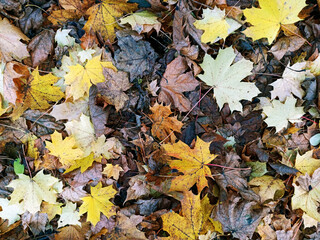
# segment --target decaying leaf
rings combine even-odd
[[[241,82],[241,80],[250,75],[253,67],[253,63],[243,58],[239,61],[231,65],[233,62],[236,56],[232,47],[220,50],[218,55],[216,59],[214,59],[209,55],[205,55],[203,63],[199,65],[203,68],[205,74],[201,74],[197,76],[208,85],[213,87],[214,91],[214,95],[218,104],[221,109],[225,103],[228,103],[231,111],[235,110],[240,111],[242,110],[242,106],[239,101],[243,99],[251,100],[251,99],[259,94],[259,90],[255,86],[253,83]]]
[[[102,36],[105,41],[113,42],[115,38],[115,28],[119,28],[116,22],[116,18],[121,17],[123,13],[127,13],[135,10],[138,4],[127,3],[127,0],[104,0],[99,3],[94,5],[87,10],[86,13],[89,17],[89,18],[83,29],[88,33],[93,33],[97,32]]]
[[[169,163],[170,167],[179,171],[183,173],[183,175],[175,177],[172,181],[170,189],[172,191],[184,191],[192,187],[196,182],[199,192],[205,187],[209,185],[208,184],[206,177],[211,175],[210,168],[206,165],[215,159],[216,155],[210,153],[209,147],[211,143],[205,143],[202,139],[198,137],[194,148],[192,149],[186,144],[181,141],[177,143],[172,144],[168,144],[162,145],[168,155],[173,157],[178,160],[171,160]]]
[[[128,79],[128,74],[124,72],[120,71],[117,72],[111,69],[105,68],[104,67],[103,73],[105,77],[105,81],[97,84],[97,90],[98,92],[108,105],[109,104],[114,105],[117,111],[118,111],[124,107],[129,98],[126,93],[123,93],[128,90],[131,86]]]
[[[174,131],[180,133],[181,133],[181,128],[184,124],[178,120],[176,116],[174,117],[169,117],[172,113],[170,109],[170,106],[166,106],[160,105],[157,103],[152,107],[149,109],[153,112],[149,116],[153,121],[151,132],[153,136],[155,136],[162,140],[166,139],[165,143],[166,142],[169,142],[174,143],[176,139],[175,135],[170,132]],[[171,134],[170,136],[168,135]]]
[[[222,224],[223,232],[231,232],[232,236],[241,240],[251,239],[252,236],[261,219],[266,215],[269,210],[268,208],[253,209],[253,206],[257,204],[255,202],[245,201],[247,200],[241,201],[241,197],[236,197],[232,194],[229,199],[225,202],[219,203],[216,209],[216,219]]]
[[[152,73],[154,65],[158,55],[151,46],[149,42],[143,41],[136,41],[131,35],[127,36],[119,37],[118,42],[120,49],[116,50],[114,58],[116,62],[116,67],[120,70],[130,73],[130,82],[137,78],[141,78],[146,75]]]
[[[183,94],[183,92],[192,91],[199,85],[198,81],[196,80],[191,71],[188,71],[188,67],[186,59],[181,56],[179,56],[167,65],[166,71],[163,76],[160,83],[161,90],[158,97],[158,100],[167,104],[171,104],[178,109],[183,112],[190,110],[191,106],[190,102]]]
[[[22,33],[21,30],[13,25],[5,18],[1,19],[0,17],[0,58],[7,62],[10,61],[14,59],[20,61],[29,56],[29,54],[27,50],[27,46],[19,40],[29,41],[28,40],[30,39]]]

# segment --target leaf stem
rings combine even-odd
[[[204,165],[210,166],[219,167],[227,169],[238,170],[249,170],[252,168],[236,168],[224,166],[216,164],[206,164]]]

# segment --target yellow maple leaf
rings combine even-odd
[[[74,164],[75,160],[81,158],[83,155],[83,151],[75,146],[76,146],[76,141],[74,137],[73,136],[67,137],[66,138],[62,140],[62,134],[56,131],[51,135],[51,141],[53,142],[45,141],[46,145],[46,147],[50,152],[50,154],[55,156],[59,158],[59,160],[64,167],[68,167]]]
[[[56,203],[57,194],[62,191],[62,183],[56,178],[49,175],[45,175],[42,170],[35,175],[31,180],[30,177],[23,174],[19,174],[19,179],[12,180],[8,187],[14,188],[14,190],[10,196],[11,197],[10,204],[19,204],[22,208],[24,212],[28,211],[33,214],[40,211],[40,206],[42,201],[45,201],[49,203]]]
[[[254,41],[263,38],[267,38],[269,43],[271,44],[278,34],[281,26],[286,29],[284,25],[291,24],[301,20],[298,16],[299,13],[306,5],[304,0],[259,0],[260,8],[245,9],[243,12],[245,17],[247,21],[253,25],[245,30],[244,34],[253,39]]]
[[[307,174],[311,176],[316,169],[320,168],[320,160],[312,157],[313,153],[313,151],[311,150],[302,155],[301,156],[298,152],[295,163],[295,168],[301,172],[303,174],[309,173]]]
[[[79,214],[81,215],[87,212],[87,221],[89,221],[95,226],[100,220],[100,212],[104,214],[108,218],[116,213],[115,208],[113,204],[109,199],[114,197],[114,196],[117,191],[113,189],[112,185],[102,188],[101,182],[99,182],[96,187],[91,187],[91,194],[85,197],[81,198],[83,200],[83,204],[80,206],[79,210]]]
[[[319,205],[320,199],[320,168],[314,171],[312,178],[307,173],[303,176],[298,177],[295,183],[293,183],[294,189],[294,194],[292,198],[292,209],[301,209],[310,217],[320,222],[320,215],[317,210]],[[298,183],[299,185],[295,184]]]
[[[275,178],[271,176],[263,176],[261,177],[257,177],[252,179],[249,183],[250,186],[253,186],[253,190],[260,196],[262,204],[264,201],[271,199],[273,200],[276,197],[278,199],[283,196],[285,190],[285,186],[282,180],[280,179]]]
[[[74,170],[78,168],[81,168],[81,173],[82,173],[88,169],[90,167],[91,167],[94,161],[99,162],[101,162],[102,157],[101,156],[95,157],[93,151],[91,154],[85,157],[75,160],[74,163],[63,173],[65,174]]]
[[[178,120],[176,116],[174,117],[169,117],[172,113],[170,109],[170,106],[166,106],[160,105],[157,103],[152,107],[149,109],[153,112],[149,116],[153,121],[152,127],[151,131],[152,135],[157,137],[161,140],[165,139],[168,135],[171,134],[167,139],[166,138],[166,142],[175,142],[176,138],[176,137],[173,133],[172,135],[171,132],[173,131],[181,133],[181,128],[184,124]]]
[[[40,76],[39,72],[37,67],[31,74],[31,75],[28,79],[20,78],[14,79],[15,84],[18,86],[20,96],[18,101],[23,101],[24,107],[34,109],[46,109],[50,107],[49,101],[55,102],[59,100],[64,97],[64,93],[57,87],[52,85],[57,82],[58,78],[51,74],[52,73]]]
[[[88,33],[96,32],[100,34],[105,39],[112,43],[115,38],[115,28],[119,28],[118,23],[117,25],[116,19],[122,16],[124,12],[131,12],[137,9],[137,3],[132,4],[127,2],[127,0],[104,0],[99,3],[89,8],[86,13],[89,17],[89,18],[83,29]]]
[[[122,166],[121,168],[118,164],[114,165],[110,164],[106,164],[106,166],[103,170],[102,174],[106,174],[108,178],[109,178],[113,177],[116,181],[117,180],[119,179],[119,175],[122,170],[123,172]]]
[[[164,148],[168,155],[181,160],[171,160],[169,163],[170,167],[178,170],[183,173],[183,175],[175,177],[172,181],[170,189],[172,191],[186,191],[190,188],[197,182],[198,191],[200,192],[205,186],[209,186],[205,176],[211,176],[211,172],[209,168],[206,164],[210,163],[216,156],[216,155],[210,153],[209,147],[211,142],[207,143],[198,137],[194,148],[192,149],[186,144],[181,141],[177,143],[173,144],[167,144],[163,145]]]
[[[211,205],[207,196],[200,200],[200,195],[195,195],[189,191],[184,193],[184,197],[181,202],[182,210],[180,215],[174,212],[170,212],[162,215],[161,217],[163,221],[163,229],[170,234],[170,239],[198,239],[199,235],[203,235],[210,231],[214,231],[215,229],[214,225],[210,220],[209,217],[213,208],[213,205]],[[218,225],[218,223],[214,224]]]
[[[67,96],[68,98],[72,96],[74,101],[78,99],[89,93],[89,90],[92,84],[96,84],[100,82],[104,82],[105,78],[103,74],[103,67],[110,68],[117,72],[117,70],[111,62],[100,62],[101,55],[94,57],[86,63],[85,68],[79,64],[73,66],[69,66],[70,71],[65,76],[65,85],[69,85],[66,90]]]
[[[238,23],[238,22],[232,19],[225,16],[225,10],[221,10],[217,7],[216,6],[213,10],[209,9],[204,9],[202,15],[203,19],[201,20],[197,20],[194,22],[194,26],[199,29],[204,30],[204,32],[201,37],[201,41],[205,43],[209,42],[212,43],[216,42],[220,39],[224,39],[231,33],[237,29],[242,25]]]

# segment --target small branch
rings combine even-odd
[[[249,170],[252,168],[236,168],[224,166],[216,164],[206,164],[204,165],[210,166],[219,167],[227,169],[238,170]]]

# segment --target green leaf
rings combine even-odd
[[[24,172],[24,165],[20,163],[20,159],[18,157],[14,162],[13,167],[14,165],[14,170],[15,174],[23,174]]]
[[[252,171],[250,175],[250,181],[253,178],[260,177],[264,175],[268,172],[266,167],[266,163],[264,162],[265,163],[257,162],[248,162],[247,165],[252,168]]]

